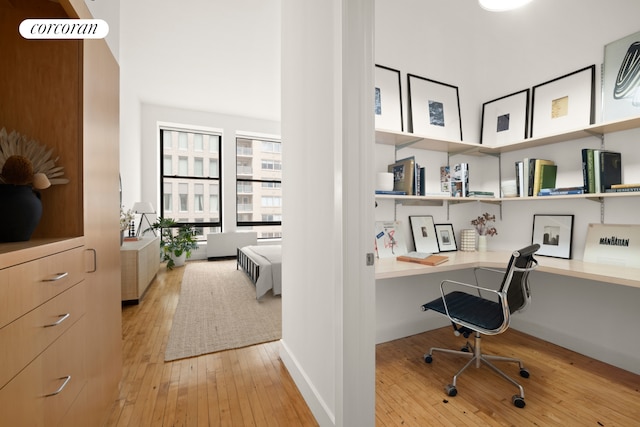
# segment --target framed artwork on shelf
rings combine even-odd
[[[453,226],[452,224],[435,224],[435,228],[439,250],[441,252],[457,251],[457,248]]]
[[[375,67],[375,92],[374,96],[375,128],[378,129],[396,131],[402,132],[404,130],[403,121],[401,82],[401,76],[400,71],[391,68],[376,64]]]
[[[526,89],[521,91],[492,100],[483,104],[482,109],[481,136],[480,144],[492,146],[507,144],[523,140],[528,137],[528,126],[530,95],[530,89]]]
[[[412,232],[415,249],[416,252],[427,253],[439,253],[438,241],[433,216],[429,215],[424,215],[422,216],[409,216],[409,219]]]
[[[532,96],[531,137],[533,138],[577,129],[591,125],[595,120],[595,64],[546,82],[533,87]]]
[[[604,49],[604,62],[602,84],[602,118],[604,122],[640,115],[640,67],[638,61],[640,57],[640,31],[606,45]]]
[[[560,258],[571,259],[572,255],[572,247],[573,225],[574,215],[548,215],[534,214],[533,225],[532,244],[538,243],[540,247],[536,254],[539,255]]]
[[[462,141],[462,128],[458,87],[411,74],[407,74],[409,101],[409,132],[435,138],[453,141]]]

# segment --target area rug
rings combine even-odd
[[[176,309],[165,353],[165,361],[168,361],[277,340],[281,338],[281,298],[268,293],[260,301],[256,300],[256,288],[243,271],[237,270],[235,260],[218,261],[190,262],[185,267],[179,300]]]

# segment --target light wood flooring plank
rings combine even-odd
[[[486,367],[471,367],[458,379],[458,396],[450,397],[445,394],[444,387],[466,360],[441,353],[434,355],[434,363],[426,364],[422,357],[431,347],[460,348],[465,340],[452,334],[451,328],[442,328],[376,346],[376,425],[380,427],[469,426],[635,426],[640,418],[640,376],[628,372],[513,330],[498,336],[482,338],[484,352],[521,358],[532,375],[527,379],[519,377],[517,365],[498,365],[524,385],[526,408],[518,409],[511,402],[511,397],[518,390]],[[316,422],[279,357],[279,343],[269,343],[164,363],[164,353],[179,295],[183,269],[178,268],[168,272],[163,267],[139,305],[123,306],[123,371],[118,399],[113,402],[106,426],[136,427],[143,426],[317,426]]]

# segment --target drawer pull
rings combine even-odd
[[[41,280],[44,282],[52,282],[60,280],[68,276],[68,272],[63,272],[65,273],[57,273],[51,277]]]
[[[54,396],[62,392],[63,390],[67,385],[71,378],[71,377],[69,374],[68,376],[59,378],[59,380],[64,380],[61,386],[55,391],[51,393],[45,395],[44,397],[49,397]]]
[[[70,317],[70,313],[66,313],[66,314],[58,316],[61,317],[55,322],[50,324],[44,325],[45,328],[50,327],[58,326],[59,325],[63,322]]]

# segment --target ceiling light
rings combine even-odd
[[[480,6],[485,9],[489,11],[498,12],[510,10],[523,6],[532,0],[479,0]]]

